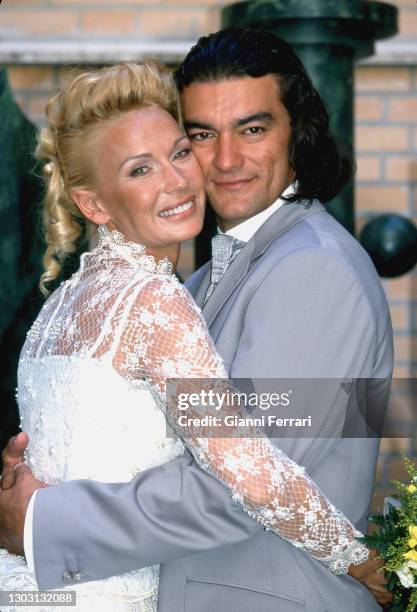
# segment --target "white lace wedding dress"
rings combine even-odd
[[[23,430],[31,437],[26,459],[36,476],[51,485],[67,480],[84,478],[107,482],[128,481],[143,470],[170,460],[184,452],[183,442],[177,437],[168,437],[164,412],[165,378],[226,378],[227,374],[215,350],[200,311],[186,290],[172,274],[168,261],[156,263],[139,244],[125,242],[120,234],[101,227],[98,247],[82,256],[79,270],[49,297],[29,333],[20,358],[18,378],[18,399]],[[327,564],[333,572],[345,571],[348,564],[366,559],[366,549],[354,539],[359,534],[344,516],[329,503],[301,468],[254,430],[244,438],[190,438],[185,441],[202,467],[224,483],[244,510],[265,526]],[[67,587],[77,592],[77,610],[156,612],[157,607],[158,565],[111,578]],[[24,559],[0,550],[0,590],[38,590],[36,580],[28,570]],[[53,611],[51,607],[30,609]]]

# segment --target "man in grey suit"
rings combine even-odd
[[[219,249],[229,253],[229,261],[215,260],[194,273],[187,286],[202,309],[214,341],[232,378],[387,379],[392,372],[392,334],[387,303],[375,270],[363,249],[325,210],[318,200],[329,201],[350,176],[350,161],[339,153],[329,132],[327,111],[290,46],[271,34],[228,29],[199,40],[177,72],[177,82],[182,95],[185,126],[206,178],[206,190],[223,235]],[[250,612],[256,611],[368,612],[380,610],[370,591],[384,602],[383,578],[373,570],[379,565],[371,560],[349,569],[349,575],[335,576],[322,564],[252,521],[229,496],[221,484],[200,470],[189,454],[141,474],[130,483],[110,485],[80,480],[38,490],[33,505],[33,559],[40,588],[48,588],[117,574],[161,562],[159,612]],[[376,439],[291,438],[274,441],[293,459],[304,466],[329,499],[364,532],[372,491],[378,447]],[[24,466],[15,470],[16,484],[0,494],[0,543],[21,553],[23,524],[30,495],[39,485]],[[11,468],[25,441],[23,435],[10,444],[4,458]],[[348,393],[355,395],[355,382]]]

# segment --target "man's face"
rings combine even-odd
[[[288,149],[291,132],[289,115],[280,99],[276,80],[271,74],[258,78],[246,77],[201,83],[196,82],[185,88],[182,94],[182,102],[185,126],[191,141],[193,152],[201,165],[205,178],[205,188],[220,225],[226,231],[269,207],[294,179],[294,170],[289,166]]]

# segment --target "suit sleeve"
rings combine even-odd
[[[83,580],[94,580],[205,551],[244,540],[260,530],[261,526],[244,513],[239,505],[232,500],[224,486],[199,468],[190,454],[185,455],[161,466],[145,471],[129,483],[107,484],[84,480],[65,483],[37,491],[34,509],[34,559],[36,576],[40,589],[58,588],[64,584],[63,576],[66,571],[80,572]]]

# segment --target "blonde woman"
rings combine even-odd
[[[98,227],[98,247],[82,255],[79,270],[50,295],[28,335],[20,358],[18,397],[23,429],[31,440],[26,460],[37,478],[51,485],[72,479],[126,482],[145,470],[179,456],[185,449],[180,437],[167,438],[164,407],[166,378],[227,378],[227,374],[211,340],[201,313],[174,275],[181,241],[197,236],[202,226],[205,200],[201,171],[191,151],[190,143],[178,124],[178,97],[168,71],[152,63],[140,65],[125,64],[77,76],[48,103],[48,127],[41,132],[37,156],[46,160],[47,190],[45,205],[46,250],[41,286],[44,292],[56,277],[67,254],[71,252],[87,221]],[[266,527],[323,562],[336,573],[366,559],[368,551],[354,539],[359,535],[349,521],[328,502],[304,471],[254,429],[244,438],[191,438],[184,440],[202,467],[225,485],[242,508]],[[77,586],[77,610],[96,610],[156,612],[158,595],[158,565]],[[0,589],[36,590],[37,584],[22,558],[0,551]],[[89,451],[94,431],[94,453]]]

